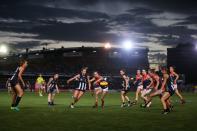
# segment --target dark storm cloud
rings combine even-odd
[[[28,19],[32,20],[48,18],[65,17],[70,18],[77,17],[87,19],[93,19],[104,18],[108,18],[108,15],[107,15],[103,13],[86,11],[82,11],[69,9],[64,9],[50,8],[37,5],[16,5],[14,6],[3,6],[0,10],[0,16],[6,18],[24,19]]]
[[[36,39],[45,39],[71,41],[84,41],[99,42],[108,41],[119,42],[124,38],[133,38],[137,43],[150,42],[155,42],[166,45],[173,45],[185,41],[191,42],[195,40],[190,36],[197,34],[197,29],[195,28],[197,25],[197,15],[196,17],[197,10],[196,8],[197,2],[192,0],[14,0],[6,0],[0,1],[0,31],[6,31],[20,33],[29,33],[36,34]],[[35,46],[39,46],[38,42]],[[137,34],[135,36],[131,33]],[[24,38],[21,35],[20,38]],[[20,45],[24,46],[26,45],[22,44]],[[156,35],[151,35],[152,34],[158,34]]]

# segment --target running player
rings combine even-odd
[[[150,94],[153,88],[153,81],[151,77],[147,74],[146,70],[142,70],[142,78],[143,90],[141,92],[141,98],[144,100],[145,104],[140,105],[143,107],[145,107],[145,105],[148,100],[147,95]]]
[[[158,96],[160,96],[160,99],[163,92],[161,89],[162,79],[160,78],[158,73],[157,72],[156,73],[154,69],[150,69],[148,73],[150,77],[151,77],[153,81],[153,85],[154,91],[152,92],[148,98],[148,102],[147,100],[146,103],[145,107],[150,107],[150,106],[152,102],[151,102],[153,97]]]
[[[87,74],[87,70],[88,68],[86,67],[81,69],[81,73],[78,74],[68,80],[67,79],[67,84],[68,84],[72,81],[77,80],[78,82],[78,86],[75,90],[73,94],[73,101],[70,105],[69,107],[72,108],[74,108],[74,106],[80,99],[84,94],[88,86],[90,91],[91,90],[91,86],[90,82],[89,77]]]
[[[139,93],[143,90],[142,79],[141,71],[139,70],[137,70],[135,79],[134,84],[134,88],[136,88],[137,89],[135,95],[135,101],[131,104],[136,105],[138,101]]]
[[[89,81],[92,82],[93,82],[93,86],[95,91],[95,106],[94,104],[93,108],[97,108],[98,106],[98,95],[101,94],[101,100],[102,104],[101,105],[103,109],[104,107],[104,99],[108,91],[108,85],[107,78],[102,77],[96,70],[93,75],[95,76]]]
[[[184,98],[183,97],[180,93],[178,89],[177,82],[177,81],[179,78],[179,76],[175,71],[174,67],[170,66],[170,75],[173,79],[174,83],[174,87],[176,95],[180,98],[182,104],[186,103],[185,102]]]
[[[27,61],[25,60],[21,60],[20,63],[15,72],[10,79],[10,81],[12,89],[13,94],[12,95],[12,101],[11,110],[19,111],[19,110],[18,106],[24,93],[23,89],[25,86],[24,80],[23,80],[22,76],[27,66]]]
[[[161,88],[164,92],[161,98],[161,100],[163,107],[164,110],[163,110],[162,114],[168,114],[170,112],[171,104],[169,100],[169,99],[175,92],[174,86],[174,82],[173,77],[167,74],[167,70],[164,66],[162,69],[163,77],[162,87]]]
[[[49,106],[53,106],[54,104],[54,100],[56,93],[59,93],[58,82],[59,75],[57,74],[54,75],[54,76],[50,78],[47,84],[47,88],[48,98],[48,104]]]
[[[126,107],[125,100],[126,99],[128,103],[127,106],[131,106],[131,103],[129,97],[128,98],[127,94],[129,91],[130,87],[129,83],[129,79],[128,75],[127,75],[125,70],[123,69],[121,69],[120,72],[121,77],[122,81],[122,85],[121,96],[122,103],[121,107]]]

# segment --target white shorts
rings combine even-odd
[[[178,87],[178,85],[176,84],[174,84],[174,89],[177,89]]]
[[[101,90],[105,92],[108,92],[108,87],[103,89],[104,88],[98,87],[93,90]]]
[[[101,90],[104,92],[108,92],[108,87]]]
[[[143,90],[143,85],[141,85],[136,88],[142,90]]]
[[[145,89],[141,91],[142,96],[145,96],[151,93],[152,89],[153,88],[148,88],[150,89]]]

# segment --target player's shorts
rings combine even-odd
[[[178,85],[176,84],[174,84],[174,89],[177,89],[178,87]]]
[[[129,92],[130,90],[130,88],[124,89],[126,88],[122,88],[121,92],[122,91],[126,93],[125,94]]]
[[[108,92],[108,89],[110,88],[106,87],[101,88],[103,87],[96,87],[98,88],[94,88],[94,90],[101,90],[105,92]]]
[[[20,82],[16,80],[11,80],[10,83],[12,88],[15,89],[15,86]]]
[[[49,88],[47,92],[53,94],[57,93],[57,92],[56,88],[50,88],[50,90]]]
[[[153,88],[148,88],[150,89],[145,89],[141,91],[142,96],[145,96],[151,93],[152,89]]]
[[[108,92],[109,88],[107,87],[103,88],[101,88],[103,92]]]
[[[98,85],[99,86],[94,86],[94,90],[98,90],[102,88]]]
[[[143,90],[143,85],[140,85],[136,88],[142,90]]]

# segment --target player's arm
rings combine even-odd
[[[56,83],[56,88],[58,94],[59,92],[59,88],[57,84]]]
[[[153,83],[153,80],[150,76],[149,79],[151,81],[149,85],[148,84],[147,88],[150,88]]]
[[[90,83],[91,83],[96,80],[94,79],[96,78],[91,78],[93,79],[90,79]]]
[[[79,75],[80,74],[76,75],[68,80],[67,79],[67,84],[68,84],[72,81],[77,79],[81,76]]]
[[[94,84],[98,83],[99,81],[103,80],[103,79],[102,75],[99,79],[94,82]]]
[[[167,82],[167,80],[169,76],[168,74],[165,74],[163,80],[161,89],[163,90],[161,91],[165,91],[165,86]]]
[[[52,78],[50,78],[47,84],[47,89],[48,89],[50,84],[52,80]]]
[[[23,87],[25,87],[25,83],[22,77],[23,71],[24,73],[24,69],[25,68],[21,67],[20,66],[19,71],[18,77],[19,79],[22,83]]]
[[[174,80],[174,84],[176,84],[178,79],[179,79],[179,75],[178,74],[174,72],[174,74],[176,77],[175,82]]]
[[[125,81],[125,87],[126,85],[125,89],[127,90],[127,89],[129,85],[129,78],[128,77],[124,75],[123,77]]]
[[[88,84],[89,90],[91,90],[91,85],[90,78],[91,77],[87,76]]]
[[[155,79],[156,81],[155,90],[157,90],[159,85],[159,81],[160,83],[158,75]]]

